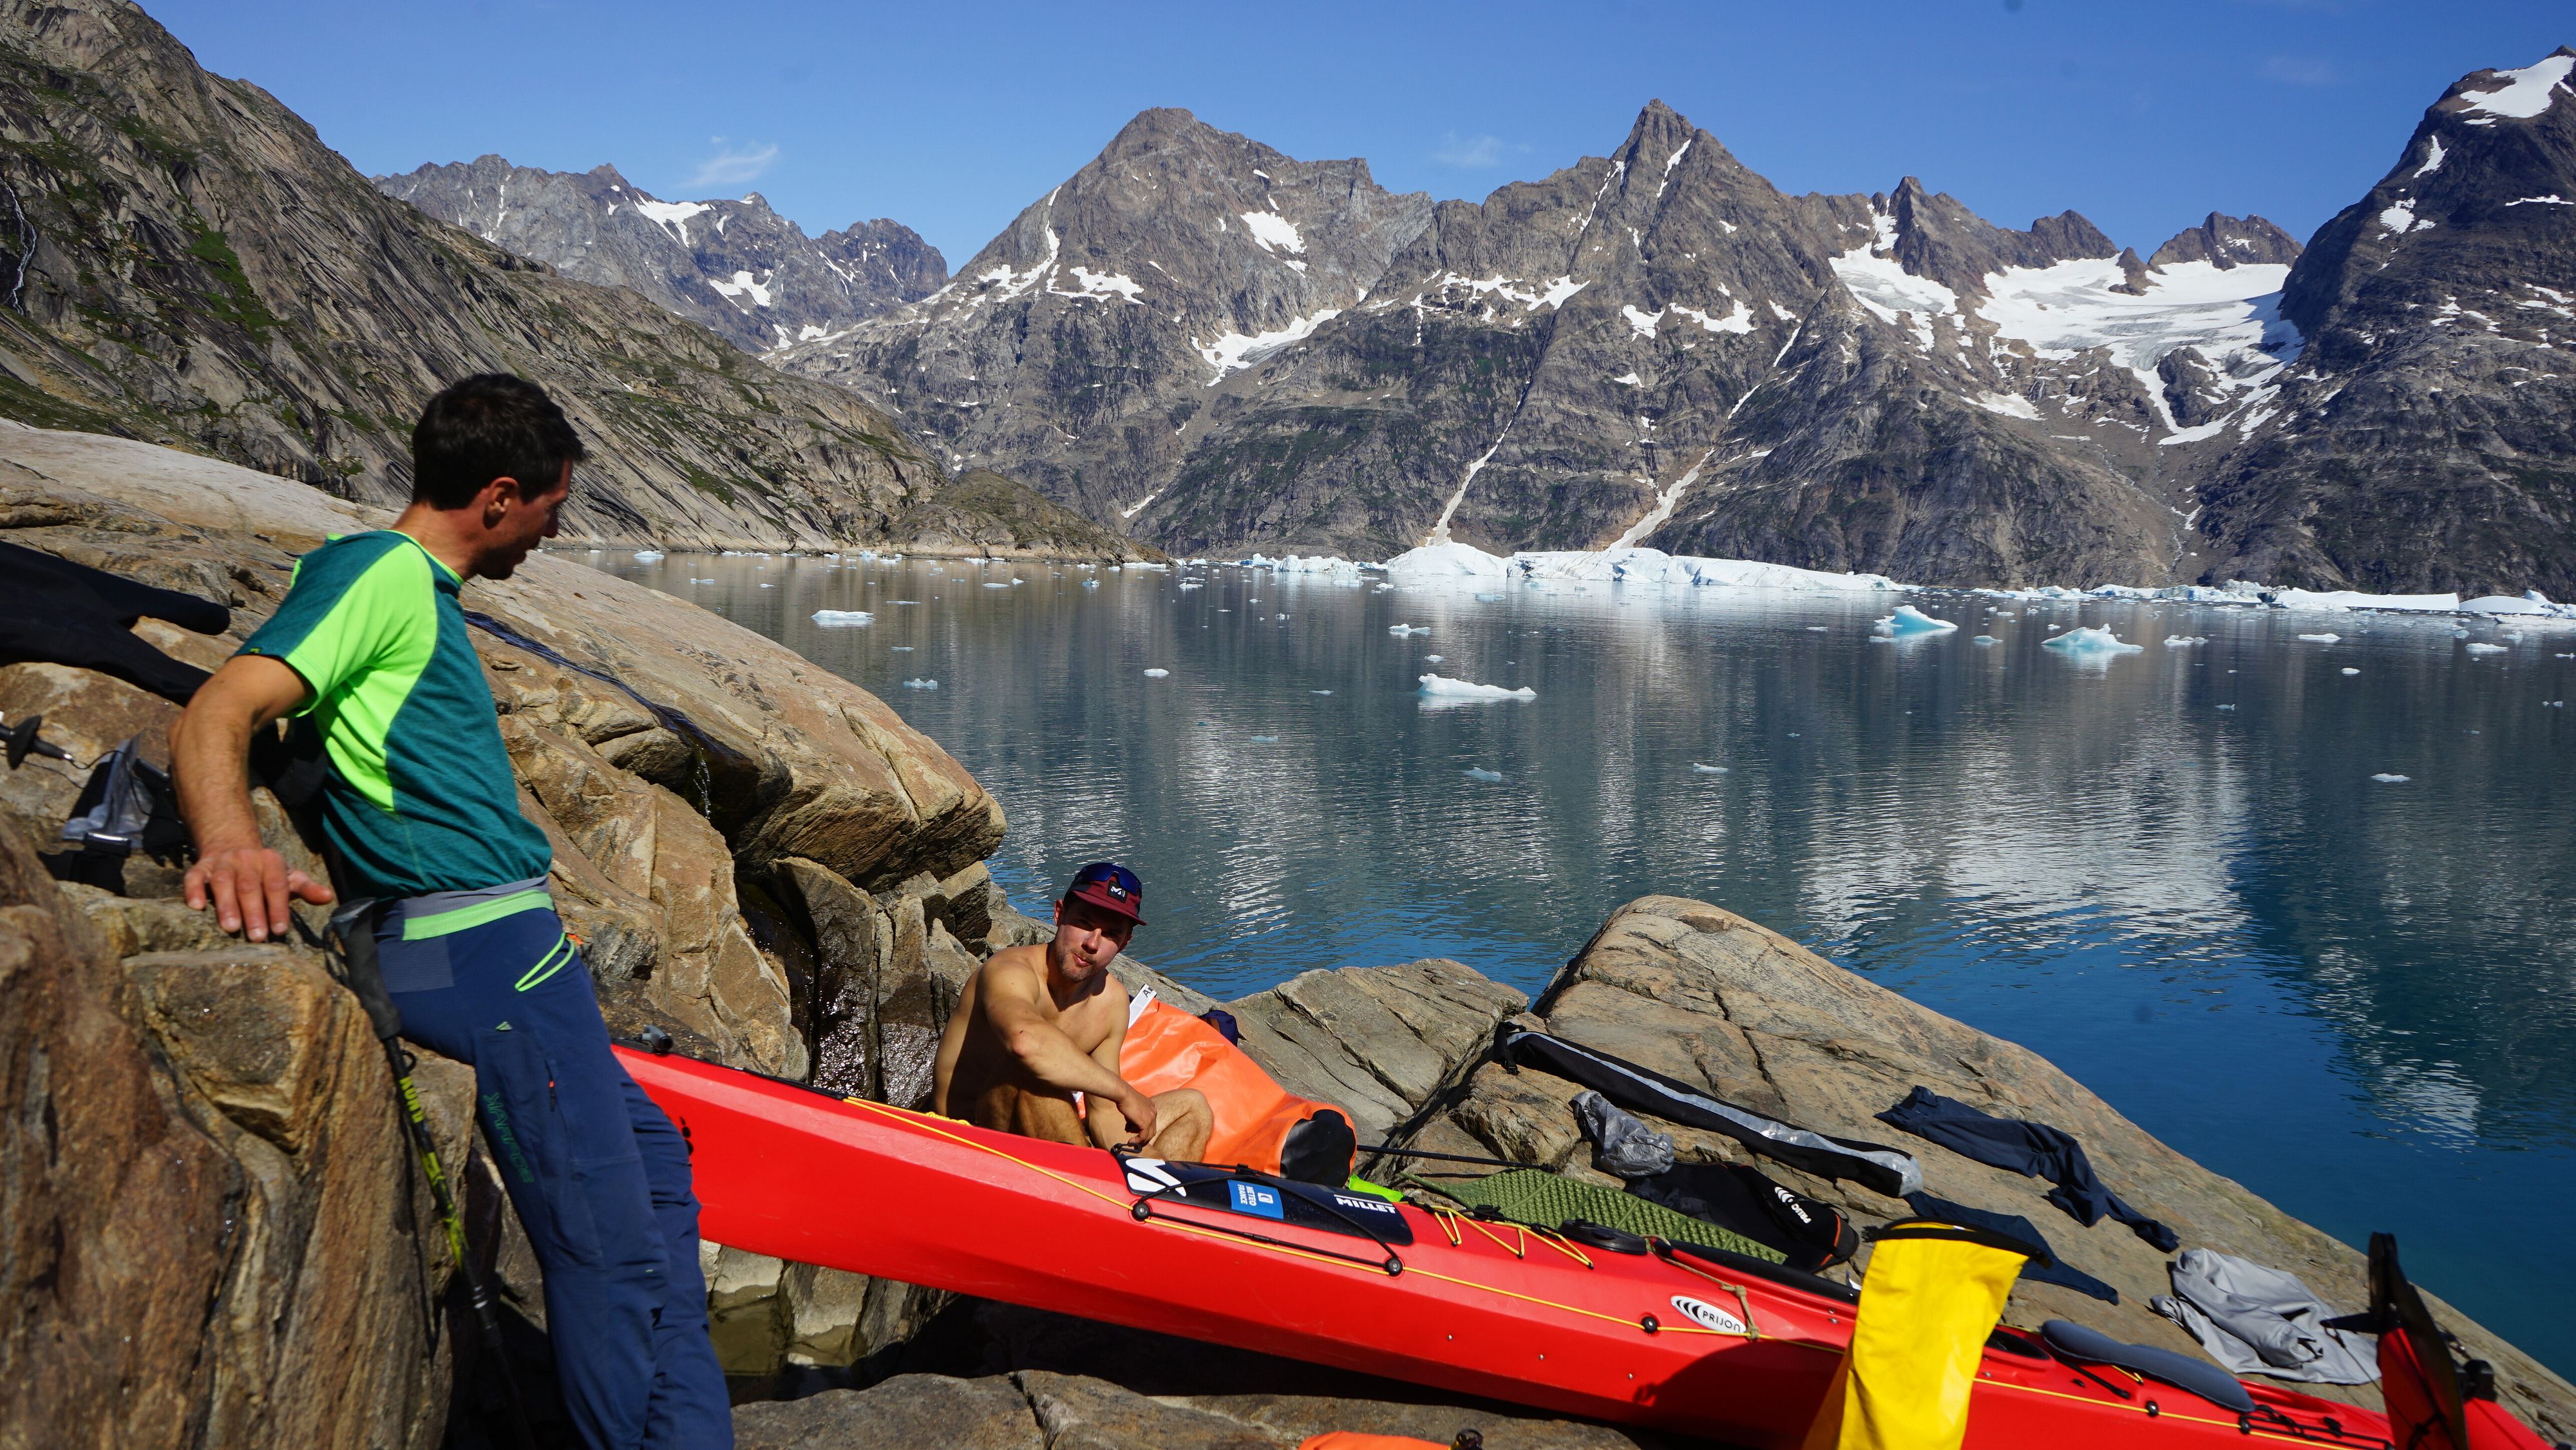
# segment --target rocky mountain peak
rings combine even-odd
[[[2212,211],[2200,226],[2185,229],[2156,248],[2147,265],[2160,268],[2175,263],[2201,261],[2225,271],[2241,265],[2288,265],[2296,262],[2302,250],[2296,240],[2276,225],[2259,216],[2235,217]]]
[[[633,185],[610,163],[579,174],[518,167],[499,155],[485,155],[469,163],[424,166],[406,176],[374,178],[379,189],[433,216],[581,280],[632,288],[670,311],[713,328],[747,351],[762,352],[798,338],[832,332],[936,289],[947,279],[944,258],[910,229],[882,220],[809,239],[796,223],[778,215],[757,191],[735,200],[664,201]]]
[[[2010,267],[2040,268],[2068,259],[2115,257],[2120,249],[2088,220],[2072,210],[2035,220],[2027,231],[2014,231],[1986,222],[1953,196],[1931,192],[1917,177],[1907,176],[1880,207],[1894,222],[1892,257],[1909,273],[1936,281],[1962,294],[1983,295],[1986,277]]]
[[[2488,298],[2487,315],[2525,313],[2495,285],[2506,275],[2560,289],[2576,274],[2576,229],[2566,220],[2576,205],[2576,50],[2563,47],[2529,67],[2476,71],[2452,85],[2425,114],[2393,167],[2366,196],[2321,227],[2290,276],[2283,311],[2311,336],[2328,326],[2332,314],[2374,293],[2388,305],[2471,307]]]
[[[2245,575],[2316,587],[2401,592],[2515,593],[2531,587],[2562,596],[2576,583],[2576,385],[2562,361],[2576,306],[2576,53],[2565,47],[2529,66],[2472,72],[2430,106],[2385,177],[2318,230],[2287,276],[2279,310],[2302,330],[2307,345],[2280,395],[2221,468],[2202,527],[2221,548],[2221,565]]]

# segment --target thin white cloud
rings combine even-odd
[[[725,149],[702,162],[686,184],[690,189],[737,184],[756,179],[768,170],[781,152],[776,144]]]
[[[2259,71],[2265,79],[2287,84],[2303,86],[2326,86],[2337,82],[2339,75],[2332,62],[2322,58],[2282,55],[2266,58]]]
[[[1446,134],[1444,146],[1433,154],[1433,159],[1445,165],[1478,169],[1495,167],[1501,164],[1505,147],[1499,138],[1488,134],[1462,137],[1459,133],[1452,131]]]

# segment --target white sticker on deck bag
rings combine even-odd
[[[1722,1332],[1741,1335],[1747,1333],[1746,1326],[1733,1315],[1696,1299],[1675,1295],[1671,1301],[1675,1309],[1703,1327]]]
[[[1130,1192],[1149,1195],[1180,1187],[1180,1181],[1165,1169],[1162,1160],[1147,1158],[1126,1158],[1124,1163],[1127,1186]]]

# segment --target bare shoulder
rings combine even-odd
[[[1024,978],[1034,980],[1043,970],[1045,960],[1044,947],[1037,945],[1020,945],[997,951],[978,968],[976,975],[986,982],[996,982],[1006,978]]]

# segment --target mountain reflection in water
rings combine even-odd
[[[1222,998],[1308,971],[1447,955],[1534,992],[1619,904],[1651,892],[1713,900],[1941,1011],[2041,1052],[2173,1146],[2353,1244],[2392,1228],[2416,1276],[2563,1373],[2576,1371],[2576,1331],[2537,1286],[2576,1283],[2576,1245],[2552,1231],[2576,1198],[2576,728],[2552,702],[2576,694],[2576,631],[2469,629],[2506,653],[2471,656],[2448,619],[1904,595],[1960,630],[1887,643],[1867,631],[1896,598],[1614,587],[1392,592],[1226,567],[1147,572],[910,559],[897,564],[694,556],[643,565],[612,552],[600,564],[717,610],[871,689],[956,755],[1007,807],[1011,832],[994,868],[1028,912],[1084,860],[1119,857],[1147,883],[1143,958]],[[2085,660],[2040,645],[2072,625],[2106,625],[2145,652]],[[1535,700],[1426,700],[1418,675],[1537,690]],[[868,628],[815,627],[820,608],[876,610]]]

